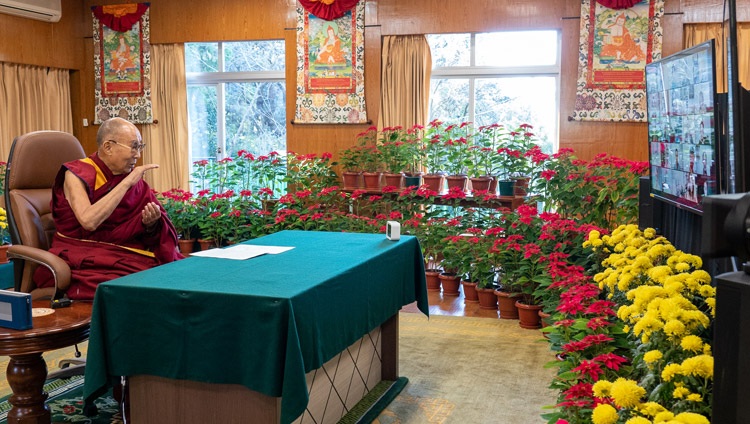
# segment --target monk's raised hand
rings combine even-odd
[[[158,168],[160,166],[157,164],[148,164],[144,165],[138,166],[133,169],[126,178],[130,185],[131,186],[135,185],[138,181],[142,179],[146,172],[152,169]]]

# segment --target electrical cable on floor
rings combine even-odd
[[[126,376],[121,376],[122,398],[121,406],[121,410],[122,420],[123,424],[128,424],[126,412],[127,406],[126,407],[127,397],[127,389],[126,384],[127,386],[127,380]]]

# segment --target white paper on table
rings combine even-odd
[[[269,246],[255,245],[239,244],[225,248],[217,248],[196,252],[189,254],[193,256],[207,257],[240,260],[243,260],[266,254],[278,254],[292,249],[295,247],[281,246]]]

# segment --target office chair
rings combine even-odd
[[[48,252],[55,230],[51,209],[52,189],[55,178],[63,163],[86,157],[80,142],[71,134],[57,131],[36,131],[16,137],[11,146],[8,159],[5,183],[5,199],[8,224],[12,244],[7,253],[14,265],[14,290],[31,294],[33,299],[60,299],[70,284],[71,272],[67,263],[57,256]],[[44,266],[50,269],[55,279],[55,287],[45,288],[36,288],[32,280],[34,272],[38,266]],[[83,360],[67,360],[60,363],[62,371],[49,374],[49,378],[73,375],[82,372]]]

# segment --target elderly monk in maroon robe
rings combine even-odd
[[[97,134],[98,151],[86,158],[65,163],[58,174],[53,188],[52,209],[56,230],[50,251],[65,260],[71,268],[71,283],[66,295],[71,299],[84,300],[93,299],[96,288],[99,283],[183,258],[178,252],[176,231],[151,189],[143,179],[144,173],[159,166],[155,164],[135,166],[144,146],[139,131],[132,123],[120,118],[112,118],[102,124]],[[48,268],[38,267],[33,280],[40,287],[54,286],[54,282]]]

